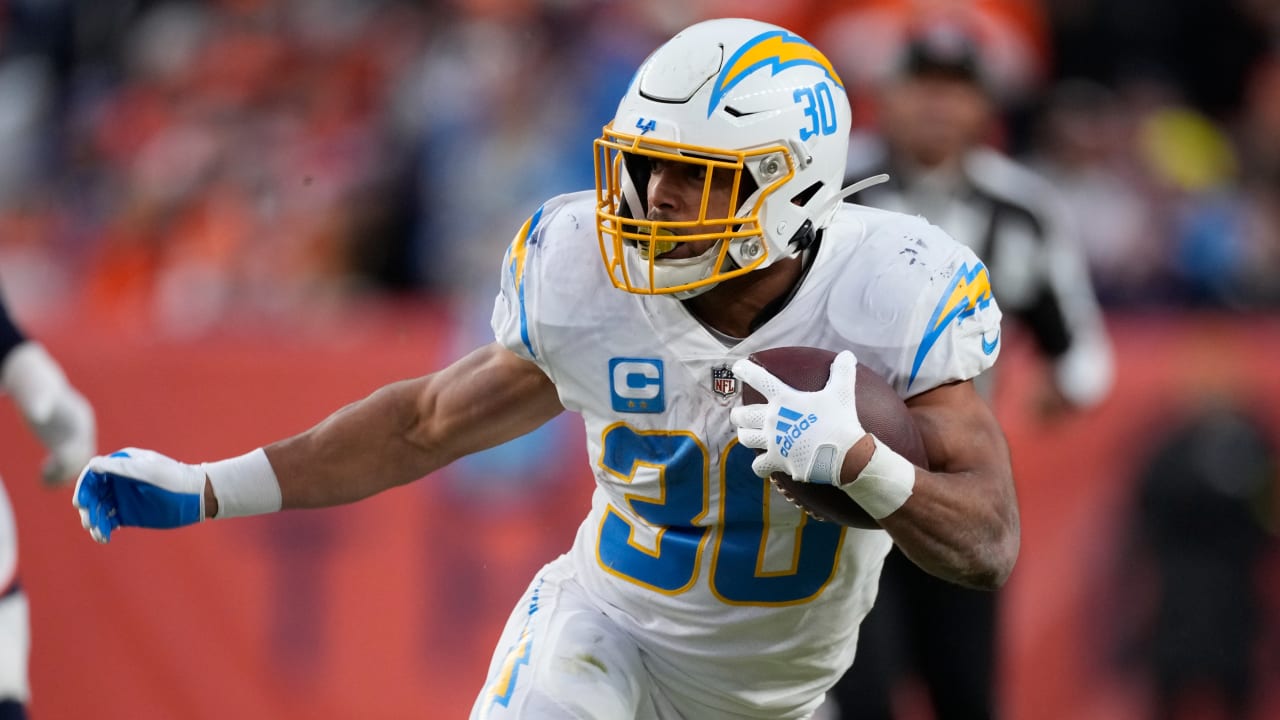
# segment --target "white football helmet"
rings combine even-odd
[[[598,233],[602,255],[613,284],[632,293],[693,297],[721,282],[798,254],[829,222],[841,200],[852,114],[842,81],[826,57],[802,38],[780,27],[748,19],[717,19],[696,24],[679,33],[650,55],[639,68],[614,117],[595,143]],[[647,190],[651,158],[704,165],[706,178],[699,217],[676,221],[649,220]],[[713,175],[724,177],[725,170],[733,173],[734,217],[707,217],[707,198]],[[665,261],[662,256],[679,243],[718,240],[712,248],[695,257]]]

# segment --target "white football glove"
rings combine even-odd
[[[26,341],[10,351],[0,369],[0,384],[11,396],[30,427],[49,452],[43,466],[42,475],[46,485],[60,485],[68,483],[96,452],[96,424],[93,409],[87,401],[68,381],[60,366],[38,342]]]
[[[82,524],[99,543],[107,543],[114,529],[121,526],[132,526],[154,528],[173,528],[200,522],[205,519],[204,492],[206,472],[204,467],[180,462],[154,451],[132,448],[127,448],[107,456],[94,457],[80,475],[73,493],[73,504],[78,508]]]
[[[794,389],[757,364],[745,359],[737,361],[732,368],[734,375],[761,393],[768,403],[739,406],[731,411],[730,417],[742,445],[764,451],[753,461],[752,470],[762,478],[768,478],[775,472],[782,472],[797,481],[839,485],[841,465],[849,449],[866,434],[857,417],[855,389],[857,362],[852,352],[843,351],[834,359],[826,386],[821,391],[809,392]]]

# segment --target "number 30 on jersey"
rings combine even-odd
[[[834,576],[844,533],[844,526],[801,519],[795,527],[790,568],[765,570],[764,555],[769,531],[770,486],[750,469],[755,453],[734,441],[723,454],[715,479],[709,471],[709,452],[693,433],[674,431],[641,431],[619,422],[604,431],[601,466],[614,476],[630,484],[643,467],[658,476],[659,493],[627,496],[628,514],[610,506],[599,528],[598,559],[603,568],[615,576],[657,592],[674,595],[687,591],[697,581],[704,556],[710,554],[710,590],[725,603],[747,605],[784,605],[804,603],[816,597]],[[721,521],[714,528],[708,524],[712,481],[719,483]],[[656,537],[652,549],[634,541],[637,529],[646,531]],[[639,528],[628,517],[637,517],[649,527]]]

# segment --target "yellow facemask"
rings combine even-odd
[[[688,294],[758,268],[768,260],[768,248],[761,239],[760,212],[764,199],[795,174],[789,154],[780,145],[743,151],[727,151],[618,132],[607,126],[602,137],[595,142],[597,203],[596,220],[601,253],[613,286],[637,294]],[[652,220],[632,216],[643,212],[647,188],[634,186],[624,164],[648,158],[705,166],[705,180],[697,218],[674,221]],[[725,172],[732,173],[731,206],[738,206],[737,214],[727,217],[708,217],[708,204],[714,176],[723,177]],[[775,176],[744,202],[739,193],[753,182],[743,177],[749,162],[774,162]],[[710,241],[722,240],[697,261],[688,259],[666,263],[660,257],[683,243]],[[752,249],[729,260],[731,248],[740,245]],[[627,261],[629,248],[634,260]]]

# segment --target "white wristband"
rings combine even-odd
[[[263,449],[259,448],[251,452],[238,457],[201,465],[211,485],[218,504],[217,519],[254,515],[280,511],[282,504],[281,490],[274,471]]]
[[[875,448],[870,459],[855,481],[840,487],[875,519],[879,520],[893,513],[903,505],[913,492],[916,469],[912,463],[878,440],[874,439]]]

